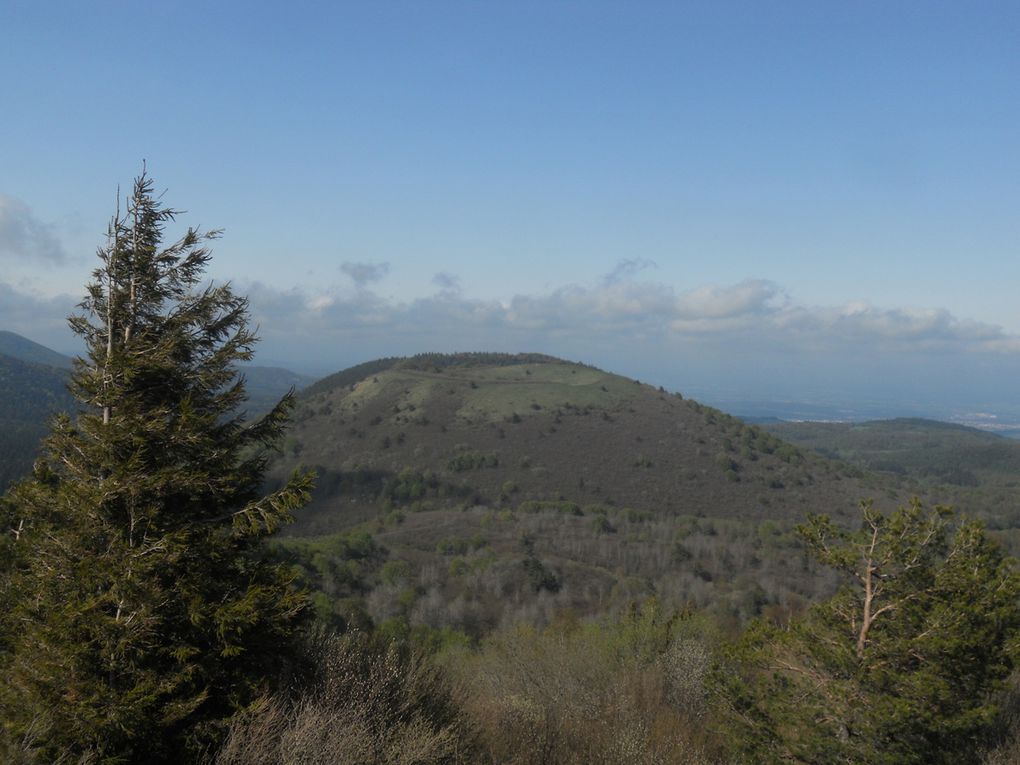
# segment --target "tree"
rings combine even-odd
[[[163,247],[164,228],[179,214],[154,197],[152,181],[143,171],[122,214],[119,203],[79,315],[71,317],[70,326],[84,341],[88,353],[76,360],[69,388],[82,408],[76,417],[58,416],[31,477],[15,486],[0,505],[9,532],[2,553],[0,668],[7,680],[0,688],[4,745],[44,761],[180,761],[213,741],[224,720],[253,699],[286,659],[288,646],[307,614],[305,595],[296,589],[288,569],[269,560],[260,541],[309,498],[311,475],[296,473],[283,488],[264,496],[262,487],[268,449],[280,434],[293,400],[289,394],[262,420],[250,424],[239,410],[247,395],[236,363],[250,359],[256,337],[248,327],[248,302],[228,286],[203,283],[209,241],[219,236],[189,228],[180,240]]]
[[[799,530],[811,554],[843,575],[845,586],[835,597],[812,608],[804,618],[784,629],[760,621],[751,627],[733,656],[740,670],[721,676],[731,721],[742,736],[744,753],[756,762],[843,763],[955,763],[976,761],[982,732],[991,724],[997,710],[993,694],[1013,669],[1020,626],[1020,576],[977,521],[954,523],[949,509],[939,507],[927,512],[917,499],[887,517],[863,502],[861,527],[853,533],[839,528],[824,516],[812,516]]]

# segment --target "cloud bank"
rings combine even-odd
[[[958,318],[945,309],[907,310],[856,302],[838,306],[813,306],[797,303],[775,282],[753,278],[733,284],[700,286],[682,290],[660,282],[636,280],[637,273],[648,265],[627,260],[593,285],[567,285],[543,294],[513,296],[503,300],[480,300],[464,295],[455,276],[445,273],[436,274],[433,293],[406,302],[387,299],[368,288],[366,279],[355,280],[356,290],[339,285],[315,293],[297,288],[281,290],[257,282],[246,287],[262,328],[273,335],[281,327],[298,342],[332,338],[343,341],[361,333],[386,338],[387,345],[420,343],[420,349],[443,349],[452,340],[474,342],[476,347],[515,345],[540,350],[553,338],[559,347],[576,339],[581,345],[650,342],[663,344],[765,349],[788,353],[965,353],[1020,354],[1020,338],[993,324]]]
[[[235,287],[250,298],[252,314],[262,339],[258,352],[263,363],[280,363],[304,371],[326,373],[371,358],[431,351],[537,351],[581,361],[677,389],[697,388],[707,397],[726,389],[734,396],[802,396],[810,389],[827,395],[839,387],[854,388],[856,398],[894,394],[907,402],[925,394],[945,400],[1013,400],[1014,381],[1020,373],[1020,337],[994,324],[957,317],[944,308],[913,310],[856,302],[835,306],[810,305],[794,299],[777,283],[753,278],[731,284],[678,287],[648,279],[650,263],[629,260],[588,284],[570,284],[538,294],[519,294],[496,300],[469,296],[454,273],[437,273],[418,298],[395,301],[373,287],[388,273],[384,264],[347,264],[337,283],[317,289],[238,282]],[[9,329],[62,351],[75,347],[64,320],[78,300],[66,295],[47,297],[0,282],[0,329]]]
[[[25,203],[12,196],[0,194],[0,259],[57,263],[65,262],[67,257],[53,226],[40,221]]]

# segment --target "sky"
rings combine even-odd
[[[316,374],[385,355],[461,350],[540,351],[582,361],[715,402],[837,400],[857,406],[882,401],[901,411],[1016,406],[1020,349],[1020,4],[1013,2],[440,2],[6,2],[0,8],[0,326],[64,351],[76,350],[64,318],[80,298],[117,198],[145,164],[169,205],[186,211],[179,223],[221,229],[209,275],[249,295],[262,339],[258,360]]]

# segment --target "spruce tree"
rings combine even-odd
[[[298,473],[281,489],[264,495],[263,478],[269,448],[280,434],[293,400],[290,394],[258,422],[247,422],[241,408],[247,396],[237,363],[251,359],[255,335],[248,325],[248,301],[226,285],[212,286],[203,279],[211,241],[220,233],[188,229],[180,239],[164,247],[164,231],[180,213],[163,206],[145,172],[136,180],[125,210],[115,213],[79,315],[70,317],[71,328],[83,339],[87,354],[76,360],[69,388],[81,406],[76,416],[57,417],[32,476],[14,487],[0,503],[7,536],[0,551],[0,606],[5,608],[0,636],[0,706],[6,755],[32,761],[181,762],[210,745],[224,719],[256,698],[280,668],[306,615],[306,602],[288,570],[265,557],[262,541],[308,499],[312,476]]]

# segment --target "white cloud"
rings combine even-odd
[[[854,302],[836,307],[820,307],[788,306],[774,317],[772,322],[778,331],[787,331],[794,337],[812,337],[826,340],[832,346],[862,345],[877,350],[908,351],[948,350],[971,352],[1012,353],[1020,350],[1020,337],[1008,333],[1000,326],[978,321],[958,318],[946,309],[911,310],[879,307],[866,303]]]
[[[32,260],[58,263],[66,260],[66,254],[52,225],[44,223],[38,219],[24,202],[12,196],[0,194],[0,258],[11,258],[21,260]]]
[[[857,302],[836,306],[812,306],[796,302],[777,284],[763,280],[747,280],[728,285],[708,285],[680,291],[667,284],[633,278],[637,271],[619,268],[590,285],[568,284],[544,293],[512,295],[502,300],[481,300],[465,295],[455,274],[439,273],[433,280],[434,293],[403,301],[387,298],[367,285],[364,278],[311,290],[297,287],[285,289],[261,283],[237,284],[237,290],[249,296],[254,319],[265,341],[264,352],[276,358],[302,359],[327,368],[339,363],[349,348],[363,357],[434,350],[538,350],[578,358],[612,352],[662,362],[666,353],[682,353],[687,359],[758,357],[835,360],[839,357],[932,358],[947,354],[1020,359],[1020,338],[995,325],[956,317],[946,309],[909,310]],[[77,301],[66,295],[48,297],[0,282],[0,327],[64,348],[68,346],[65,318]]]
[[[561,345],[575,342],[584,347],[622,345],[652,341],[673,345],[693,344],[799,353],[890,352],[903,354],[933,352],[1020,353],[1020,338],[995,325],[955,317],[945,308],[915,311],[859,303],[818,307],[795,303],[778,284],[764,280],[746,280],[732,285],[708,285],[680,292],[665,283],[634,280],[635,268],[619,266],[592,286],[569,284],[542,294],[514,295],[503,301],[473,299],[463,294],[457,277],[442,272],[432,280],[440,289],[436,294],[402,302],[388,299],[360,285],[354,289],[335,286],[315,295],[299,290],[280,291],[261,285],[251,285],[252,305],[264,328],[276,334],[292,333],[298,343],[302,337],[354,337],[361,331],[386,344],[419,343],[418,350],[437,349],[452,338],[469,338],[478,349],[501,343],[542,350],[552,337]],[[380,356],[388,352],[387,347],[379,347]]]
[[[734,285],[720,286],[712,285],[691,290],[678,297],[677,304],[677,311],[681,319],[699,320],[732,318],[739,316],[762,316],[773,312],[775,300],[782,299],[785,303],[785,297],[777,285],[765,280],[746,280]]]

